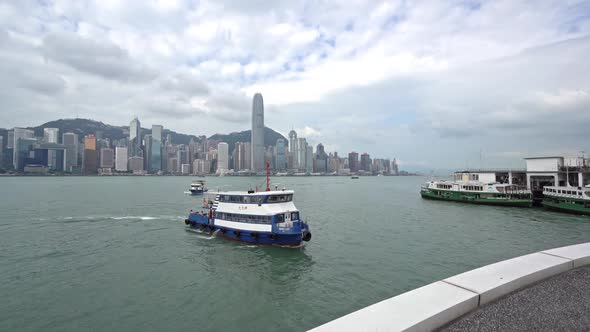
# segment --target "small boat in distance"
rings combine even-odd
[[[353,175],[352,174],[351,179],[359,179],[359,176],[357,175]]]
[[[192,182],[189,190],[190,191],[186,192],[192,195],[200,195],[208,191],[208,189],[205,185],[205,181],[203,180],[196,180]]]
[[[543,199],[542,203],[545,208],[557,211],[580,214],[590,215],[590,185],[584,187],[558,186],[545,186],[543,189]]]

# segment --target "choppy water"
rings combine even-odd
[[[305,177],[272,179],[296,191],[295,203],[311,226],[313,240],[301,249],[250,246],[187,231],[183,221],[188,210],[199,205],[201,199],[184,195],[192,178],[184,177],[100,177],[42,178],[0,178],[0,331],[65,331],[82,330],[105,331],[161,331],[188,330],[211,331],[299,331],[308,329],[370,304],[451,275],[499,260],[543,249],[590,241],[590,218],[529,209],[477,206],[422,200],[418,195],[421,177],[370,177],[354,180],[344,177]],[[225,178],[207,178],[210,188],[246,189],[261,183],[263,178]]]

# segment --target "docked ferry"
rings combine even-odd
[[[421,194],[422,198],[479,204],[503,206],[526,207],[532,206],[531,192],[524,187],[518,186],[513,184],[487,183],[472,180],[466,181],[433,181],[424,184],[421,189]]]
[[[545,186],[543,189],[543,206],[546,208],[558,211],[580,214],[590,215],[590,185],[585,187],[551,186]]]
[[[197,180],[192,182],[190,187],[189,192],[192,195],[200,195],[208,191],[207,187],[205,185],[205,181],[203,180]]]
[[[216,234],[229,239],[255,244],[287,246],[298,246],[311,239],[311,233],[308,224],[302,221],[299,210],[295,206],[293,202],[294,190],[279,190],[258,192],[251,190],[242,192],[220,192],[216,194],[214,199],[204,201],[203,209],[196,212],[191,212],[185,222],[189,227]]]

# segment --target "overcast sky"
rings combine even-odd
[[[261,91],[265,102],[265,125],[286,135],[292,127],[314,144],[322,142],[328,151],[369,153],[374,157],[398,158],[406,167],[448,168],[481,166],[493,167],[522,165],[522,156],[549,154],[578,154],[582,150],[590,151],[590,1],[460,1],[266,1],[122,1],[110,0],[81,1],[0,1],[0,127],[34,126],[59,118],[89,118],[116,125],[126,125],[137,115],[145,128],[157,123],[178,132],[199,135],[245,130],[250,128],[251,97]]]

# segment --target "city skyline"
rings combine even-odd
[[[31,126],[57,118],[89,118],[121,126],[130,123],[120,113],[138,117],[148,126],[162,124],[176,131],[209,136],[248,128],[253,93],[265,94],[265,124],[286,136],[293,127],[314,146],[321,142],[331,151],[366,151],[378,155],[395,155],[408,167],[458,168],[479,165],[480,158],[487,167],[518,166],[523,155],[571,154],[588,149],[586,130],[589,126],[590,78],[579,73],[590,71],[590,64],[585,60],[590,50],[590,19],[582,14],[590,10],[588,2],[541,1],[535,4],[519,1],[467,2],[423,1],[417,3],[387,2],[345,3],[259,3],[245,7],[237,3],[180,1],[139,5],[126,2],[5,2],[0,28],[1,58],[3,106],[0,116],[1,127]]]

